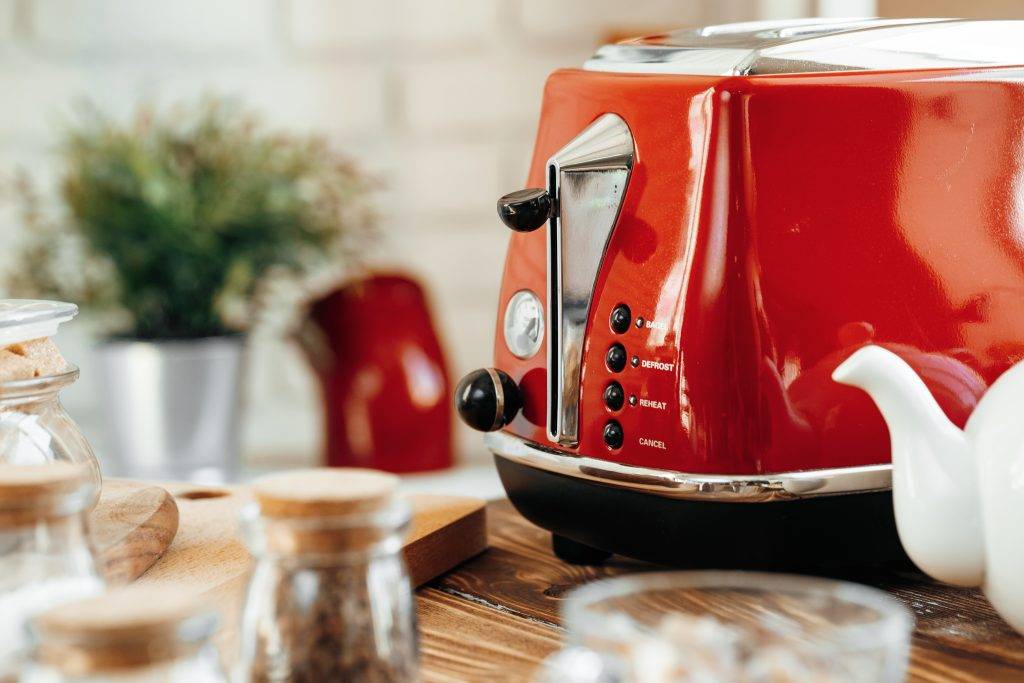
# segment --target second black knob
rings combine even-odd
[[[479,431],[495,431],[510,423],[522,406],[521,394],[514,380],[505,372],[491,368],[476,370],[466,375],[457,385],[454,396],[455,407],[460,417],[468,426]]]

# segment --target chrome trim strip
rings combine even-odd
[[[839,72],[844,71],[901,70],[1000,66],[1024,64],[1024,50],[1020,37],[1024,29],[1024,21],[997,20],[919,19],[813,19],[775,22],[754,22],[688,29],[601,47],[582,67],[587,70],[611,72],[679,74],[717,76]]]
[[[548,160],[548,190],[555,208],[548,224],[548,426],[548,438],[555,443],[574,446],[578,440],[581,365],[584,339],[595,283],[608,242],[618,217],[633,163],[634,141],[627,125],[618,115],[608,113],[603,115]]]
[[[606,485],[669,498],[690,500],[761,503],[794,500],[811,497],[887,490],[891,488],[891,464],[754,475],[721,475],[695,474],[626,465],[584,456],[575,456],[554,450],[503,432],[493,432],[484,435],[485,445],[496,455],[539,469],[576,478],[581,478]]]

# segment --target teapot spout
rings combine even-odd
[[[869,345],[858,350],[836,368],[832,375],[833,380],[839,383],[857,387],[869,394],[881,412],[894,441],[897,435],[909,432],[928,436],[929,440],[966,450],[963,432],[949,420],[917,373],[898,355],[879,346]]]
[[[893,470],[893,497],[897,526],[902,544],[910,557],[920,568],[937,579],[959,585],[976,586],[981,584],[984,573],[983,541],[976,473],[969,442],[963,431],[950,421],[916,372],[896,354],[877,346],[866,346],[853,354],[834,371],[832,377],[837,382],[857,387],[868,393],[878,407],[889,429]]]

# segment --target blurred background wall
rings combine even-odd
[[[385,240],[374,262],[416,274],[427,284],[445,341],[454,380],[470,369],[489,364],[506,234],[493,216],[496,197],[522,186],[529,162],[544,78],[554,68],[579,65],[604,39],[696,24],[807,16],[1024,16],[1024,3],[1014,0],[579,0],[373,0],[0,0],[0,171],[22,166],[44,181],[56,177],[52,146],[74,99],[86,96],[111,113],[127,116],[138,103],[193,100],[204,91],[237,96],[282,129],[323,133],[381,179]],[[250,461],[311,461],[319,449],[319,398],[298,351],[273,333],[254,334],[248,379],[244,443]],[[75,325],[60,342],[83,368],[83,378],[67,400],[102,456],[104,437],[93,393],[87,325]],[[469,459],[483,457],[478,437],[459,427],[460,454]],[[0,214],[0,244],[11,244],[19,229],[9,209]],[[0,268],[11,251],[0,248]]]

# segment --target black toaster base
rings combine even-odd
[[[569,560],[603,557],[601,552],[587,553],[588,548],[656,563],[681,567],[789,571],[839,576],[874,569],[913,569],[898,539],[890,492],[886,491],[761,503],[737,503],[675,499],[640,493],[541,470],[495,455],[495,462],[504,487],[515,508],[532,523],[570,541],[555,540]]]

